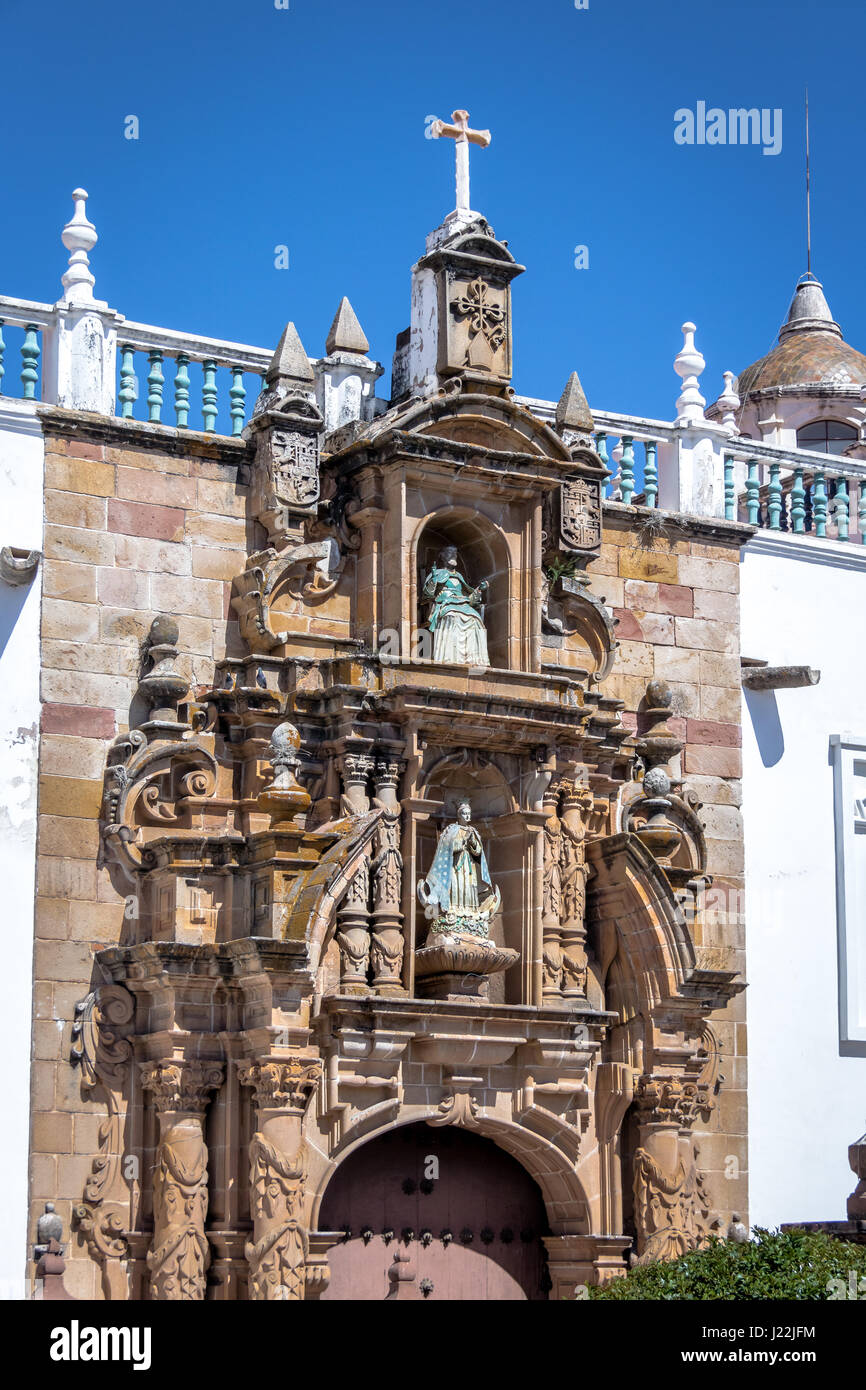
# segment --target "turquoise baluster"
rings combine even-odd
[[[148,393],[147,400],[149,411],[149,421],[158,423],[161,419],[161,413],[163,398],[163,390],[164,376],[162,370],[163,353],[159,350],[152,349],[148,358],[151,368],[147,378],[148,384]]]
[[[834,500],[834,517],[837,530],[837,538],[844,541],[849,539],[849,526],[850,500],[847,479],[841,476],[836,479],[836,488]]]
[[[804,471],[802,467],[794,467],[794,481],[791,491],[791,507],[790,511],[793,534],[803,534],[805,530],[805,517],[806,513],[805,500],[806,496],[804,484]]]
[[[236,437],[241,435],[244,426],[245,412],[245,401],[246,393],[243,383],[243,368],[231,367],[232,383],[229,393],[231,403],[230,410],[232,421],[232,436]]]
[[[604,468],[609,476],[609,456],[607,450],[607,434],[602,431],[595,435],[596,448]],[[605,495],[607,479],[602,480],[602,495]]]
[[[216,381],[217,363],[213,360],[206,360],[203,364],[202,410],[205,432],[214,432],[217,415],[217,392]]]
[[[38,336],[38,325],[28,324],[25,330],[25,339],[21,349],[22,361],[21,379],[23,386],[23,399],[36,399],[36,386],[38,379],[38,362],[40,351]]]
[[[630,505],[634,491],[634,472],[635,464],[633,438],[629,436],[623,436],[621,441],[623,446],[623,453],[621,461],[621,499],[624,504]]]
[[[645,503],[647,507],[653,508],[657,506],[658,492],[657,446],[655,441],[645,441],[645,462],[644,483]]]
[[[121,352],[120,387],[118,393],[118,397],[121,402],[121,418],[132,418],[134,402],[136,398],[137,389],[134,365],[134,348],[128,344],[122,344]]]
[[[813,518],[816,537],[826,537],[826,526],[828,510],[828,502],[826,478],[823,469],[816,469],[814,473],[813,486]]]
[[[760,513],[759,481],[758,477],[759,460],[750,458],[747,465],[746,496],[747,520],[750,525],[758,525]]]
[[[861,543],[866,545],[866,479],[860,478],[858,485],[859,489],[858,522]]]
[[[773,461],[770,465],[770,478],[768,490],[768,505],[769,529],[778,532],[781,528],[780,521],[782,509],[782,490],[780,477],[781,471],[781,464]]]
[[[176,359],[176,369],[174,386],[175,394],[174,404],[175,408],[177,427],[182,430],[188,428],[190,378],[188,370],[190,359],[188,355],[179,352]]]
[[[733,455],[724,455],[724,497],[725,519],[731,521],[736,520],[735,505],[735,491],[734,468],[735,461]]]
[[[2,395],[2,382],[5,371],[4,363],[5,345],[2,333],[2,328],[5,321],[0,318],[0,395]]]

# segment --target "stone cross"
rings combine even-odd
[[[469,128],[469,113],[464,110],[454,110],[452,118],[454,124],[448,124],[438,119],[429,127],[432,138],[453,138],[456,143],[456,205],[458,213],[470,211],[469,174],[469,144],[473,143],[484,148],[490,145],[492,137],[489,130],[480,131]]]

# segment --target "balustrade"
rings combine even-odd
[[[40,362],[42,354],[41,334],[50,321],[51,306],[26,301],[0,297],[0,395],[31,401],[40,399]],[[16,350],[20,356],[20,368],[17,375],[12,366],[13,354]],[[16,374],[22,383],[20,392],[12,389]]]
[[[171,335],[160,332],[162,344],[149,346],[142,341],[143,335],[121,341],[118,398],[120,418],[134,418],[134,405],[138,392],[135,358],[137,353],[145,355],[148,363],[146,403],[148,420],[152,423],[173,423],[164,417],[165,367],[171,362],[174,422],[178,429],[190,428],[192,378],[189,370],[194,363],[201,366],[201,428],[208,433],[217,433],[220,410],[224,409],[230,421],[229,432],[233,438],[241,435],[247,419],[247,401],[254,402],[264,385],[264,376],[272,355],[265,350],[242,348],[234,357],[230,352],[196,353],[193,346],[171,345]],[[230,382],[226,395],[221,389]],[[247,377],[251,378],[250,386],[244,383]],[[209,340],[197,340],[202,346]]]
[[[856,460],[844,473],[837,464],[817,463],[810,468],[799,462],[787,465],[784,456],[776,460],[749,458],[746,462],[746,479],[742,502],[742,519],[769,531],[825,539],[866,543],[866,468]],[[734,455],[725,455],[725,516],[734,520],[733,493]],[[852,536],[852,524],[856,525],[856,533]]]

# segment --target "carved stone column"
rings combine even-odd
[[[152,1091],[160,1127],[160,1139],[153,1185],[154,1234],[147,1260],[151,1281],[151,1297],[160,1301],[203,1301],[211,1252],[205,1230],[208,1200],[207,1150],[204,1137],[203,1121],[210,1093],[222,1086],[224,1070],[221,1064],[192,1061],[145,1063],[142,1070],[143,1089]]]
[[[402,969],[404,946],[401,905],[403,859],[399,848],[401,835],[401,810],[396,790],[403,766],[400,762],[377,758],[375,765],[375,805],[382,813],[376,833],[371,869],[373,900],[372,924],[373,928],[372,947],[373,984],[377,993],[385,995],[403,994]]]
[[[562,789],[558,782],[547,787],[542,799],[542,808],[546,816],[544,827],[543,893],[542,904],[542,982],[543,998],[559,1000],[561,996],[563,965],[561,940],[562,916],[562,859],[563,855],[562,824],[558,815]]]
[[[587,786],[575,783],[566,783],[563,797],[560,871],[561,875],[562,911],[561,943],[562,949],[562,993],[564,997],[586,999],[587,981],[586,923],[586,883],[589,872],[585,858],[586,821],[593,805],[593,794]]]
[[[369,991],[368,976],[370,957],[370,862],[367,857],[360,865],[337,911],[337,939],[341,956],[341,991],[351,994],[363,994]],[[374,767],[374,760],[367,753],[344,753],[341,766],[344,788],[342,803],[344,815],[359,816],[369,812],[368,781]]]
[[[700,1099],[696,1085],[675,1077],[659,1078],[643,1076],[638,1084],[637,1101],[639,1112],[640,1142],[634,1156],[634,1207],[637,1236],[637,1263],[641,1264],[660,1259],[674,1259],[701,1244],[710,1232],[711,1206],[698,1164],[698,1153],[689,1130],[700,1108]]]
[[[245,1251],[250,1270],[250,1298],[255,1301],[301,1301],[305,1296],[310,1241],[303,1219],[304,1188],[307,1174],[307,1152],[301,1136],[304,1111],[319,1078],[321,1063],[318,1059],[297,1056],[279,1060],[263,1060],[240,1068],[240,1084],[255,1088],[257,1127],[250,1144],[250,1187],[254,1226],[252,1241],[248,1242]]]

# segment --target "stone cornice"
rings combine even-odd
[[[252,448],[245,439],[217,435],[194,430],[180,430],[167,425],[107,416],[42,404],[37,411],[49,449],[51,437],[66,438],[71,437],[91,439],[100,444],[124,448],[135,447],[173,456],[193,456],[211,458],[221,462],[239,465],[252,460]]]
[[[672,531],[678,531],[687,535],[710,539],[732,546],[744,546],[758,531],[757,527],[737,521],[730,521],[717,517],[705,517],[636,505],[629,505],[604,499],[603,504],[603,517],[605,522],[623,529],[632,529],[635,524],[661,518]],[[674,534],[671,539],[678,539]]]

